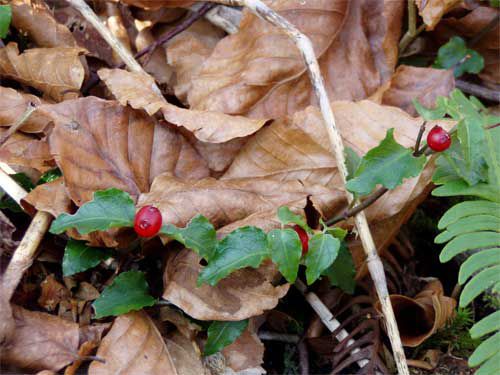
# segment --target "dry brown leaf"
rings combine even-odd
[[[40,284],[41,292],[40,296],[38,300],[38,304],[45,309],[49,311],[54,311],[57,307],[61,301],[69,299],[71,295],[70,291],[62,284],[55,279],[53,274],[46,276],[44,281]]]
[[[31,103],[38,107],[43,104],[46,103],[36,96],[19,92],[11,88],[1,87],[0,85],[0,127],[8,127],[14,124],[22,117],[28,106]],[[40,133],[45,130],[50,120],[46,118],[38,112],[36,111],[29,116],[20,129],[24,132],[31,133]]]
[[[56,316],[40,312],[28,311],[18,306],[12,305],[12,310],[15,323],[15,332],[11,337],[7,344],[2,347],[2,361],[7,364],[12,365],[31,370],[47,370],[58,371],[75,360],[78,351],[79,341],[79,331],[78,324],[67,321]]]
[[[362,0],[349,3],[349,8],[343,26],[324,53],[318,57],[330,99],[359,100],[371,95],[381,84],[389,79],[394,69],[397,59],[397,44],[399,40],[404,3],[395,1],[379,2]],[[221,70],[222,77],[211,74],[212,70],[220,71],[222,62],[217,57],[219,52],[232,37],[227,37],[220,42],[209,59],[205,63],[199,75],[193,79],[193,88],[189,95],[189,101],[194,109],[216,110],[236,114],[248,114],[253,117],[279,118],[305,108],[316,102],[308,75],[302,74],[274,87],[264,98],[260,95],[251,95],[254,86],[242,87],[236,94],[226,95],[233,87],[237,87],[242,78],[237,76],[232,85],[215,92],[211,87],[218,84],[212,82],[226,79],[227,72],[234,71],[239,67],[229,66]],[[254,32],[243,27],[237,35],[243,34],[253,40]],[[258,73],[267,71],[260,62],[254,70]],[[317,18],[307,24],[319,24]],[[231,49],[223,52],[231,54]],[[241,63],[246,66],[246,58]],[[329,4],[341,4],[336,1]]]
[[[228,36],[218,43],[212,54],[204,64],[199,74],[193,81],[193,87],[189,95],[189,102],[193,108],[201,110],[211,110],[234,114],[245,114],[265,95],[294,78],[306,74],[302,56],[290,38],[284,32],[246,10],[243,16],[238,33]],[[305,2],[298,0],[279,0],[274,2],[267,1],[268,5],[295,25],[312,40],[317,57],[321,57],[332,43],[342,26],[347,13],[349,2],[344,0],[316,0]]]
[[[11,254],[16,248],[19,242],[20,241],[15,241],[12,237],[13,233],[16,231],[16,227],[12,224],[8,217],[0,211],[0,256],[2,256],[3,252],[6,251]]]
[[[196,283],[199,271],[201,270],[200,257],[191,250],[185,249],[170,256],[164,274],[164,283],[165,287],[163,298],[176,305],[193,318],[201,320],[226,320],[237,321],[261,314],[266,310],[274,308],[278,302],[287,292],[289,288],[289,284],[274,287],[271,283],[276,271],[272,265],[265,263],[258,269],[245,268],[237,271],[222,280],[214,287],[204,284],[198,287]]]
[[[66,26],[58,23],[43,1],[37,0],[12,0],[10,4],[12,11],[12,25],[17,29],[24,33],[40,47],[79,47],[73,36]]]
[[[87,97],[52,105],[43,106],[39,110],[52,117],[55,124],[54,129],[50,136],[50,149],[63,173],[66,187],[73,201],[79,206],[83,203],[92,199],[94,191],[115,187],[128,192],[135,198],[142,192],[147,192],[152,181],[160,173],[170,173],[181,178],[202,178],[209,174],[204,162],[183,137],[167,127],[160,125],[152,118],[142,112],[120,106],[116,101],[107,101],[93,97]]]
[[[48,170],[54,168],[55,165],[52,156],[50,155],[48,143],[44,140],[40,140],[32,136],[16,132],[10,136],[8,140],[0,148],[0,161],[11,165],[15,165],[33,168],[43,173]],[[0,128],[0,138],[6,132],[5,128]]]
[[[210,375],[203,365],[201,359],[201,354],[197,345],[194,341],[187,338],[178,332],[176,331],[166,339],[166,345],[178,374],[181,375]]]
[[[138,206],[153,205],[159,208],[163,217],[163,222],[180,226],[184,226],[197,214],[201,214],[208,218],[216,228],[241,220],[254,213],[275,210],[282,205],[302,200],[304,207],[308,196],[320,207],[330,210],[338,209],[345,201],[344,194],[339,190],[324,187],[324,186],[301,182],[297,180],[283,181],[267,178],[249,178],[218,180],[211,178],[206,178],[198,181],[190,180],[181,180],[168,175],[161,175],[156,178],[151,187],[151,191],[140,196]]]
[[[90,341],[85,341],[80,347],[78,353],[79,358],[83,358],[89,355],[97,348],[99,344],[98,342]],[[71,365],[66,368],[64,372],[64,375],[76,375],[78,370],[81,366],[83,364],[83,360],[79,359],[74,361]]]
[[[184,315],[180,313],[176,310],[169,306],[161,306],[160,309],[160,318],[159,318],[162,322],[167,321],[175,325],[179,332],[185,337],[190,340],[194,340],[197,334],[202,328],[196,324],[189,319]]]
[[[426,30],[433,30],[438,23],[445,14],[451,10],[456,6],[462,2],[462,0],[416,0],[416,5],[418,9],[419,14],[422,18],[426,26]]]
[[[42,211],[49,212],[52,216],[57,217],[61,214],[71,212],[73,206],[65,187],[63,178],[61,177],[53,181],[36,186],[33,190],[29,192],[27,196],[22,199],[23,207],[33,210],[34,207],[37,211]]]
[[[104,5],[104,15],[105,23],[107,27],[110,31],[121,43],[130,53],[131,50],[131,44],[128,33],[124,24],[122,16],[117,4],[110,2],[106,2]],[[122,63],[122,60],[117,53],[113,50],[113,55],[114,65],[118,65]]]
[[[161,110],[166,121],[175,125],[184,127],[190,131],[201,141],[215,143],[222,143],[238,137],[243,137],[254,133],[265,124],[266,120],[254,120],[239,116],[231,116],[216,112],[208,111],[198,111],[181,108],[167,102],[162,95],[155,90],[155,84],[152,77],[143,73],[131,72],[119,69],[100,69],[98,74],[119,102],[124,105],[128,103],[132,108],[145,110],[148,114],[152,115]]]
[[[92,301],[98,298],[100,295],[99,291],[91,284],[87,282],[84,281],[79,284],[79,287],[74,296],[76,298],[83,301]]]
[[[126,4],[149,9],[157,9],[163,7],[188,7],[193,4],[196,0],[122,0]]]
[[[263,362],[264,350],[264,346],[251,326],[252,326],[252,320],[249,326],[238,339],[228,346],[223,349],[222,352],[226,360],[226,365],[236,372],[244,371],[248,371],[252,373],[263,374],[267,372],[260,366]]]
[[[402,342],[404,346],[415,347],[422,343],[439,329],[445,326],[448,320],[453,317],[456,305],[456,301],[452,298],[444,296],[443,286],[439,280],[435,280],[426,285],[422,291],[413,298],[401,295],[390,295],[390,299],[393,307],[401,337]],[[376,307],[380,312],[380,307],[377,301]]]
[[[80,60],[80,56],[85,50],[78,47],[31,48],[20,54],[16,43],[10,43],[5,47],[0,49],[0,75],[16,80],[22,83],[36,88],[57,101],[61,101],[65,99],[75,98],[79,96],[79,90],[83,82],[85,75],[85,70]]]
[[[382,94],[382,104],[399,107],[413,116],[417,116],[417,113],[411,100],[416,99],[425,107],[434,107],[437,97],[442,96],[448,96],[455,86],[455,79],[452,71],[439,69],[414,67],[412,66],[400,65],[391,79],[387,88]]]
[[[155,375],[160,373],[170,375],[177,374],[172,358],[160,333],[152,321],[145,312],[140,311],[122,315],[116,318],[111,329],[103,339],[96,355],[106,361],[104,363],[93,361],[89,368],[89,375],[121,374],[125,375],[128,374]]]

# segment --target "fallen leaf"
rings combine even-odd
[[[38,0],[14,0],[10,3],[12,11],[12,24],[15,28],[24,33],[40,47],[79,47],[73,36],[66,26],[58,23],[51,12],[43,2]]]
[[[185,249],[169,257],[164,274],[164,281],[165,289],[162,297],[180,308],[186,313],[197,320],[226,320],[237,321],[261,314],[266,310],[274,308],[280,299],[288,292],[289,284],[274,287],[270,282],[276,273],[275,268],[266,263],[257,269],[244,269],[236,271],[213,287],[206,284],[197,287],[197,278],[201,269],[199,256],[191,250]]]
[[[201,110],[213,110],[233,114],[245,114],[269,93],[298,76],[305,75],[305,66],[300,52],[295,46],[291,38],[278,28],[261,19],[245,9],[239,32],[225,38],[217,44],[211,56],[205,62],[199,74],[194,78],[189,96],[189,102],[193,108]],[[317,58],[321,57],[329,47],[341,29],[347,13],[349,2],[342,0],[328,1],[316,0],[305,3],[299,0],[288,1],[280,0],[267,3],[276,11],[297,27],[311,39]]]
[[[442,17],[460,3],[463,1],[461,0],[416,0],[415,3],[417,7],[419,15],[421,16],[428,31],[433,30],[440,21]]]
[[[222,352],[226,360],[226,365],[236,372],[250,371],[251,373],[264,374],[265,370],[260,366],[263,362],[264,350],[264,346],[256,333],[251,319],[249,326],[238,339],[228,346],[223,349]]]
[[[71,212],[73,207],[72,202],[66,190],[63,178],[61,177],[53,181],[37,186],[24,197],[22,201],[23,207],[33,209],[34,208],[38,211],[42,211],[49,212],[52,216],[57,217],[61,214]]]
[[[77,355],[79,343],[79,331],[78,324],[67,321],[56,316],[40,312],[29,311],[15,305],[11,305],[15,323],[15,332],[8,343],[2,347],[2,360],[4,363],[32,370],[47,370],[58,371],[66,366],[75,360]]]
[[[412,101],[415,99],[426,108],[430,108],[435,105],[437,97],[442,96],[448,96],[455,86],[455,79],[451,70],[414,67],[412,66],[400,65],[392,77],[388,86],[382,94],[382,104],[399,107],[411,115],[416,116],[418,115],[415,109]]]
[[[66,300],[70,298],[71,293],[64,285],[60,283],[55,279],[53,274],[46,276],[44,281],[40,284],[41,292],[40,296],[38,300],[38,304],[45,309],[49,311],[54,311],[62,300]]]
[[[20,92],[13,89],[0,86],[0,126],[8,127],[16,123],[23,115],[28,107],[29,103],[32,103],[36,106],[46,103],[36,96]],[[40,133],[44,131],[49,124],[50,120],[39,113],[40,112],[34,111],[23,124],[20,130],[29,133]]]
[[[42,173],[54,168],[54,163],[53,158],[49,151],[49,146],[46,140],[40,140],[32,136],[16,132],[10,136],[8,140],[0,147],[0,161],[12,165],[16,165],[26,167],[30,167],[35,169]],[[0,138],[6,132],[6,128],[0,128]]]
[[[404,4],[400,2],[375,3],[370,1],[337,2],[316,2],[337,10],[329,16],[321,17],[320,21],[329,20],[329,24],[322,28],[331,31],[328,43],[322,43],[323,49],[316,47],[319,63],[330,99],[359,100],[371,95],[381,84],[389,79],[394,69],[397,59],[397,45],[399,38]],[[269,69],[263,69],[262,59],[257,59],[254,64],[248,64],[251,69],[242,76],[237,73],[239,68],[247,66],[248,57],[240,58],[239,64],[230,63],[226,66],[226,57],[237,53],[239,49],[234,46],[232,41],[248,40],[252,43],[242,43],[244,54],[254,53],[257,58],[261,56],[260,50],[268,51],[270,47],[266,48],[254,43],[255,33],[254,27],[268,31],[270,26],[263,21],[255,21],[248,14],[239,32],[220,41],[209,59],[205,62],[201,71],[193,80],[193,87],[188,96],[192,109],[215,110],[233,114],[246,114],[258,118],[278,118],[290,115],[316,102],[309,78],[303,70],[301,75],[295,70],[290,70],[293,74],[284,77],[278,76],[288,65],[280,61],[277,68],[269,73]],[[274,43],[272,49],[289,57],[293,52],[292,67],[303,66],[295,47],[283,39],[277,49]],[[318,20],[316,10],[308,13],[315,18],[306,24],[309,28],[322,25]],[[274,2],[272,6],[292,6],[296,4],[299,9],[304,7],[298,0],[293,2]],[[266,82],[265,78],[270,78],[268,82],[272,88],[266,87],[265,93],[255,91]],[[301,29],[303,21],[292,19]],[[281,51],[281,46],[289,46],[285,52]],[[253,80],[244,84],[247,76]],[[324,36],[323,30],[316,33]],[[337,19],[334,23],[330,17]],[[221,86],[225,86],[220,89],[213,89]],[[349,10],[345,9],[348,2]]]
[[[84,281],[79,284],[79,288],[78,289],[74,295],[74,297],[84,301],[92,301],[98,298],[100,295],[99,291],[91,284],[87,282]]]
[[[111,329],[103,339],[96,355],[104,360],[105,363],[94,361],[90,364],[88,375],[118,374],[131,374],[155,375],[159,373],[170,374],[177,374],[175,366],[163,338],[151,319],[143,311],[130,313],[117,317],[114,322]]]
[[[209,111],[198,111],[180,108],[167,102],[162,95],[155,90],[155,83],[151,76],[140,73],[116,69],[100,69],[98,74],[119,102],[123,105],[128,104],[136,109],[144,109],[150,116],[161,110],[166,121],[175,125],[184,127],[192,132],[200,141],[215,143],[222,143],[238,137],[243,137],[254,133],[265,124],[267,120],[254,120],[239,116],[230,116],[222,113]]]
[[[81,48],[75,47],[31,48],[20,54],[16,43],[10,43],[5,47],[0,49],[0,74],[35,88],[43,92],[58,102],[65,99],[74,98],[79,96],[79,90],[83,82],[85,71],[79,57],[85,50]]]
[[[115,187],[126,191],[136,198],[141,192],[147,192],[151,183],[156,175],[166,172],[184,178],[202,178],[209,174],[204,162],[183,137],[166,127],[158,124],[154,119],[139,111],[135,111],[128,107],[123,107],[114,101],[107,101],[93,97],[87,97],[57,104],[44,106],[39,109],[52,117],[55,127],[49,138],[51,152],[63,173],[66,187],[73,201],[79,206],[91,199],[94,191]]]
[[[77,355],[81,358],[88,356],[98,347],[99,343],[97,342],[91,341],[87,341],[82,344],[79,349]],[[64,374],[65,375],[76,375],[78,370],[81,366],[83,364],[83,360],[77,359],[69,366],[65,369]]]
[[[178,311],[169,306],[161,306],[160,309],[160,321],[167,321],[175,325],[179,332],[185,337],[190,340],[193,340],[201,329],[201,327],[196,324],[189,319]]]
[[[104,5],[104,11],[101,17],[105,19],[105,24],[109,30],[122,45],[129,51],[131,51],[131,44],[127,30],[124,24],[123,18],[118,5],[112,2],[106,2]],[[113,55],[114,65],[119,65],[123,61],[117,53],[113,50]]]
[[[403,345],[409,347],[416,347],[422,343],[439,329],[444,327],[445,325],[454,314],[456,305],[456,301],[452,298],[444,296],[443,286],[439,280],[435,280],[426,285],[414,298],[401,295],[390,295],[390,299],[394,310]],[[377,301],[376,308],[380,311],[379,303]]]
[[[176,331],[166,339],[166,345],[178,374],[187,375],[210,375],[210,371],[209,373],[202,364],[200,351],[195,341],[188,339],[183,335]]]
[[[122,0],[126,4],[131,5],[139,7],[151,9],[155,9],[163,7],[188,7],[196,1],[192,0]]]
[[[8,217],[6,216],[0,210],[0,256],[5,252],[12,253],[16,248],[19,242],[20,241],[15,241],[12,237],[13,233],[16,231],[16,227],[12,224]]]

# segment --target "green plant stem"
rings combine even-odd
[[[419,34],[425,30],[425,24],[421,24],[417,29],[414,35],[410,35],[409,31],[408,30],[400,41],[399,46],[399,54],[401,55],[411,43]]]
[[[409,35],[413,37],[415,36],[417,31],[416,26],[416,9],[415,0],[409,0],[407,1],[408,11],[408,31]]]

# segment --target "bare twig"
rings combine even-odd
[[[426,125],[426,121],[424,121],[419,130],[416,141],[414,149],[414,156],[418,156],[421,155],[420,145],[421,143],[422,137],[425,131]]]
[[[298,335],[294,334],[289,334],[281,333],[266,331],[261,331],[258,333],[258,337],[262,340],[276,341],[280,342],[296,344],[298,343],[300,339]]]
[[[303,375],[309,375],[309,355],[306,343],[305,343],[304,339],[301,339],[298,344],[297,346],[299,354],[299,358],[300,374]]]
[[[323,116],[327,132],[336,157],[338,167],[345,185],[348,172],[345,161],[343,141],[336,126],[335,120],[326,91],[317,60],[310,40],[284,18],[269,8],[259,0],[219,0],[218,2],[231,5],[245,6],[262,18],[281,29],[290,36],[302,54]],[[390,301],[383,266],[376,249],[365,214],[362,210],[355,217],[355,223],[367,256],[367,265],[377,291],[386,322],[387,332],[392,344],[395,359],[400,373],[404,375],[408,375],[408,369],[395,318]],[[146,74],[142,68],[133,57],[108,30],[101,22],[89,6],[82,0],[69,0],[96,29],[124,61],[130,70]],[[354,198],[350,192],[346,191],[347,198],[350,204]],[[155,84],[152,89],[161,95],[161,92]]]
[[[21,187],[17,183],[17,182],[4,171],[3,168],[0,168],[0,187],[19,205],[21,201],[28,193]]]
[[[407,31],[404,35],[400,41],[398,48],[399,48],[399,54],[401,55],[406,49],[420,33],[424,31],[426,26],[425,24],[421,24],[417,29],[414,35],[409,35],[411,34]]]
[[[30,102],[22,116],[12,125],[8,128],[7,132],[0,138],[0,147],[9,139],[11,135],[15,133],[26,121],[29,118],[36,108],[34,104]]]
[[[456,79],[456,87],[468,94],[474,95],[481,98],[493,101],[499,103],[500,101],[500,92],[496,90],[493,90],[483,86],[472,83],[460,79]]]
[[[417,8],[416,10],[415,0],[409,0],[407,1],[408,11],[408,32],[410,36],[415,37],[417,31],[416,26],[416,22],[417,16],[416,18]]]

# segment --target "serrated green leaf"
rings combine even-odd
[[[302,254],[302,245],[298,235],[295,230],[287,228],[288,229],[277,229],[270,231],[267,235],[267,240],[271,258],[278,268],[281,273],[289,283],[294,283],[296,279]]]
[[[500,346],[500,332],[499,332],[489,338],[479,345],[469,359],[468,363],[470,367],[475,367],[479,365],[495,354]]]
[[[463,284],[474,274],[486,267],[497,264],[500,264],[500,248],[494,248],[482,250],[477,253],[470,256],[461,266],[459,272],[459,284]]]
[[[307,224],[306,220],[302,216],[295,214],[286,206],[282,206],[278,208],[277,214],[278,218],[282,224],[286,225],[292,223],[298,225],[308,233],[312,233],[311,229]]]
[[[207,332],[207,341],[204,350],[204,355],[208,356],[216,353],[232,343],[244,332],[248,325],[248,320],[243,320],[241,321],[213,321],[210,325]]]
[[[306,280],[309,285],[316,281],[325,269],[327,269],[334,262],[337,257],[340,246],[340,241],[329,234],[319,233],[310,238],[308,246],[309,250],[305,257],[306,273]]]
[[[0,5],[0,38],[5,38],[7,35],[10,25],[12,17],[12,10],[10,5]]]
[[[345,243],[346,242],[342,242],[337,256],[334,262],[326,269],[322,273],[322,275],[327,276],[332,286],[337,286],[347,293],[352,294],[354,293],[356,283],[355,278],[356,272],[351,253]]]
[[[350,147],[346,147],[345,149],[346,165],[348,171],[347,180],[352,179],[355,174],[355,173],[358,168],[361,161],[361,157]]]
[[[203,258],[208,261],[213,257],[215,251],[217,239],[216,238],[216,232],[213,226],[207,218],[201,215],[197,215],[189,222],[185,228],[178,228],[170,224],[162,226],[161,232],[173,238],[188,248],[193,250]]]
[[[490,333],[500,330],[500,309],[474,324],[470,331],[471,338],[476,339]]]
[[[66,246],[62,264],[63,276],[69,276],[81,272],[96,266],[102,261],[107,259],[112,256],[112,252],[108,249],[91,247],[87,246],[84,241],[69,240]]]
[[[500,204],[494,202],[484,201],[467,201],[456,204],[452,207],[443,215],[438,224],[438,228],[441,230],[458,221],[465,217],[484,214],[485,215],[492,215],[500,218]]]
[[[260,228],[247,226],[237,229],[229,234],[217,244],[215,253],[198,277],[198,284],[207,283],[212,286],[216,285],[218,281],[227,276],[234,271],[242,268],[249,267],[258,268],[263,260],[270,256],[267,246],[267,239],[266,235]]]
[[[149,288],[143,272],[135,271],[128,271],[120,274],[115,278],[111,285],[107,286],[101,294],[99,298],[94,301],[93,305],[95,312],[95,318],[97,319],[108,316],[114,316],[121,315],[134,310],[139,310],[147,306],[153,306],[156,301],[149,293]]]
[[[472,300],[492,286],[500,280],[500,264],[495,266],[484,269],[471,279],[465,286],[460,296],[459,306],[463,307],[467,306]]]
[[[118,227],[133,227],[135,212],[134,202],[128,193],[114,188],[95,192],[93,200],[82,205],[75,214],[71,215],[64,213],[59,216],[52,224],[50,228],[50,233],[59,234],[70,228],[74,228],[81,234],[87,234],[94,231],[103,230]]]
[[[412,156],[413,150],[402,146],[396,142],[393,136],[394,129],[389,129],[384,140],[376,147],[370,150],[362,159],[353,179],[349,180],[346,185],[347,189],[354,193],[362,195],[368,195],[378,183],[389,189],[392,189],[401,184],[404,178],[409,178],[417,176],[421,171],[425,163],[426,159],[424,155],[417,157]]]
[[[445,44],[440,47],[438,51],[438,56],[433,66],[433,67],[445,69],[454,68],[454,76],[459,77],[467,72],[477,74],[484,68],[484,60],[482,56],[474,50],[467,48],[465,41],[461,38],[457,36],[454,36]]]
[[[452,238],[461,234],[470,233],[480,231],[500,231],[500,218],[495,216],[489,215],[477,215],[473,216],[469,216],[459,220],[447,227],[447,229],[438,235],[435,239],[435,244],[444,243],[450,241]]]
[[[474,233],[467,233],[456,237],[447,244],[443,249],[440,255],[440,261],[444,263],[450,260],[457,255],[468,250],[483,248],[500,247],[500,233],[492,232],[476,232]]]

